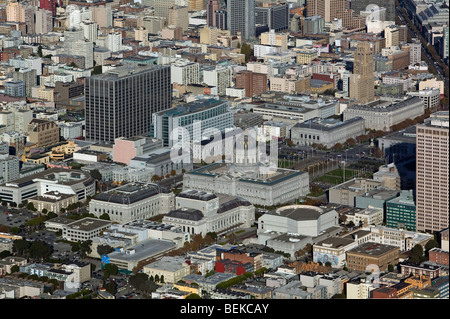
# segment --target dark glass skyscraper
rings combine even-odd
[[[245,40],[255,37],[255,0],[227,0],[227,27],[230,31],[231,35],[237,35],[238,32],[241,32],[242,39]]]
[[[172,100],[172,91],[170,71],[170,66],[148,65],[139,65],[138,67],[132,66],[123,66],[99,75],[86,78],[85,85],[86,140],[108,143],[113,143],[116,137],[130,137],[150,134],[152,113],[170,108]]]

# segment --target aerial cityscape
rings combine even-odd
[[[168,310],[181,315],[274,315],[272,300],[305,299],[313,300],[428,299],[449,299],[449,0],[0,0],[0,299],[79,299],[187,300]]]

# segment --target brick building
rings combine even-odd
[[[396,289],[392,287],[380,287],[382,288],[378,288],[372,291],[372,299],[396,299],[397,297],[397,289]]]
[[[263,267],[262,266],[262,254],[258,253],[254,253],[252,252],[248,253],[240,250],[234,249],[232,249],[221,253],[221,259],[224,260],[228,259],[232,261],[237,261],[242,263],[243,264],[249,263],[253,265],[254,269],[254,271],[258,270]]]
[[[245,97],[253,97],[253,95],[258,95],[264,92],[268,91],[267,74],[251,72],[251,71],[244,70],[236,74],[236,88],[241,88],[245,89]]]
[[[399,249],[398,247],[371,242],[367,242],[347,252],[347,267],[349,270],[360,271],[377,271],[376,267],[372,266],[374,265],[378,267],[380,271],[387,271],[389,265],[396,265],[399,260]]]
[[[449,258],[449,252],[438,248],[434,248],[430,250],[429,251],[429,261],[434,262],[441,265],[449,265],[449,261],[448,256]]]
[[[419,265],[405,261],[405,262],[400,263],[400,270],[401,274],[405,275],[409,275],[412,274],[416,276],[421,276],[423,275],[431,278],[432,279],[440,276],[441,268],[443,267],[436,265],[429,265],[427,264]]]

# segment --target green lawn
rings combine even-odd
[[[316,179],[318,181],[331,184],[339,184],[343,182],[344,169],[336,169]],[[351,180],[352,179],[357,176],[358,176],[358,171],[355,170],[345,169],[345,181]]]

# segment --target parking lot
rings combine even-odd
[[[35,217],[32,213],[10,209],[3,209],[2,211],[1,209],[0,220],[0,224],[7,226],[11,228],[14,227],[19,227],[20,225],[24,225],[28,222],[27,221]]]

